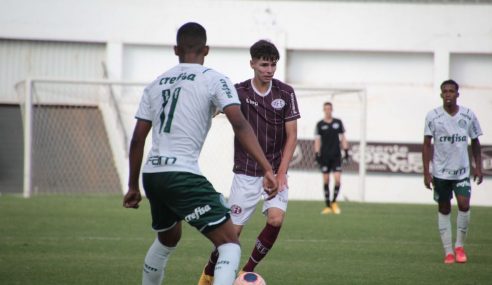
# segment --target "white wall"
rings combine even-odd
[[[438,86],[442,80],[452,77],[462,84],[460,103],[471,107],[481,120],[484,135],[481,139],[484,144],[492,144],[492,56],[492,5],[457,5],[303,1],[143,1],[119,0],[55,1],[1,0],[0,37],[9,40],[30,40],[57,41],[75,46],[106,44],[106,60],[111,78],[117,79],[149,81],[178,61],[172,52],[177,28],[186,21],[198,21],[207,28],[211,50],[205,64],[227,75],[235,82],[251,77],[248,49],[253,42],[261,38],[271,39],[279,48],[281,56],[276,78],[298,85],[326,87],[341,86],[366,89],[368,97],[367,139],[374,141],[403,142],[420,142],[422,138],[423,120],[427,111],[441,104],[438,93]],[[322,116],[320,104],[326,100],[334,100],[335,113],[345,121],[348,138],[356,141],[360,136],[360,117],[357,100],[354,96],[315,97],[299,89],[300,109],[303,115],[300,121],[299,136],[305,138],[311,137],[314,123]],[[205,147],[202,163],[205,171],[220,190],[227,193],[230,180],[231,135],[222,117],[214,120],[209,140]],[[366,200],[371,201],[429,202],[429,195],[422,194],[421,176],[383,176],[370,174],[367,179]],[[301,199],[322,199],[319,176],[315,173],[292,172],[292,198]],[[134,121],[133,117],[138,101],[138,95],[120,97],[120,106],[124,115],[127,132],[131,133]],[[350,200],[358,197],[357,176],[344,175],[344,193]],[[17,68],[18,60],[4,61],[10,54],[3,54],[0,75],[4,78]],[[477,191],[479,203],[492,204],[492,191]],[[58,70],[63,70],[64,63],[51,58],[47,64]],[[0,88],[10,88],[13,79],[4,79]],[[80,76],[76,73],[57,72],[48,75]],[[0,102],[15,100],[1,92]],[[488,178],[480,188],[490,188],[492,182]],[[214,157],[219,154],[223,162],[218,165]],[[70,68],[80,69],[78,63],[69,63]],[[5,41],[1,41],[0,51],[5,50]],[[26,76],[27,72],[21,72],[18,77]],[[220,151],[212,149],[219,144]],[[213,162],[210,167],[206,165],[209,160]]]

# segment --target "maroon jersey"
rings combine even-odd
[[[286,137],[285,126],[286,122],[300,118],[296,97],[292,87],[273,78],[271,86],[271,90],[264,96],[259,94],[253,89],[251,79],[235,85],[241,104],[242,113],[251,125],[264,152],[266,157],[271,164],[273,168],[274,173],[276,173],[280,165],[284,145]],[[234,165],[233,172],[239,174],[244,174],[250,176],[263,176],[263,171],[256,161],[244,150],[239,141],[235,137],[234,144]]]

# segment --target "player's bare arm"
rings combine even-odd
[[[269,194],[268,199],[274,198],[278,191],[278,186],[271,166],[265,156],[249,123],[244,117],[242,113],[239,105],[232,105],[225,108],[224,112],[232,126],[236,136],[243,147],[258,163],[264,172],[264,185],[265,191]]]
[[[432,189],[432,176],[429,169],[431,159],[432,147],[431,140],[432,142],[432,137],[430,136],[424,136],[423,148],[422,153],[423,166],[424,182],[424,183],[427,189]]]
[[[281,162],[279,168],[277,172],[277,179],[279,191],[283,191],[288,185],[287,177],[286,175],[288,170],[289,164],[291,160],[297,144],[297,120],[293,120],[285,123],[286,139],[285,144],[283,149]]]
[[[475,162],[474,175],[474,180],[478,185],[482,183],[483,179],[482,166],[481,147],[480,142],[478,138],[476,138],[471,140],[471,148],[473,157]]]
[[[131,141],[130,145],[129,158],[129,181],[128,185],[129,189],[127,193],[124,197],[123,206],[127,208],[138,208],[141,200],[141,196],[139,188],[139,182],[140,170],[142,162],[144,150],[145,142],[147,136],[152,126],[150,122],[142,120],[137,120]]]
[[[321,144],[321,140],[320,136],[316,135],[315,139],[314,140],[314,147],[313,145],[315,156],[315,161],[318,163],[320,163],[320,156]]]

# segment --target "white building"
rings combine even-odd
[[[103,79],[102,61],[106,63],[110,79],[130,81],[150,81],[157,75],[178,62],[172,51],[177,28],[186,21],[197,21],[206,27],[211,48],[205,64],[228,75],[235,82],[251,77],[249,66],[249,46],[259,38],[271,39],[282,52],[276,78],[297,86],[327,88],[340,87],[366,90],[367,97],[367,140],[380,142],[419,143],[423,140],[423,123],[426,112],[440,104],[439,85],[444,79],[453,78],[462,86],[459,102],[475,111],[481,123],[484,134],[481,138],[482,145],[492,145],[492,21],[492,5],[459,1],[434,1],[429,5],[417,1],[359,2],[311,1],[155,1],[108,0],[66,1],[26,1],[0,0],[0,104],[18,104],[19,100],[13,84],[29,77],[55,77],[85,79]],[[307,92],[299,92],[300,111],[303,117],[299,122],[299,138],[312,138],[315,122],[322,118],[321,103],[333,99],[336,114],[345,121],[349,140],[360,140],[361,130],[358,96],[314,97]],[[432,203],[431,193],[424,190],[421,175],[385,175],[368,173],[365,183],[365,201]],[[293,171],[290,178],[291,196],[295,199],[322,199],[321,178],[318,173]],[[222,166],[215,163],[211,168],[221,170],[220,175],[207,172],[215,154],[208,146],[201,165],[218,189],[227,194],[232,163],[228,159]],[[230,156],[232,145],[230,131],[221,127],[226,122],[218,118],[209,139],[223,143],[219,152]],[[127,133],[131,132],[138,96],[119,98],[120,109]],[[115,157],[122,184],[126,186],[126,159],[121,141],[109,130],[113,151],[120,154]],[[492,205],[492,181],[489,175],[473,194],[473,204]],[[357,174],[346,174],[342,190],[347,199],[357,200],[360,196]]]

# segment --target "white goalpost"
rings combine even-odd
[[[367,138],[366,126],[367,116],[367,93],[365,89],[351,86],[322,86],[294,85],[301,111],[301,118],[298,123],[298,139],[301,140],[298,145],[298,150],[302,145],[302,140],[310,140],[314,139],[314,130],[317,122],[323,118],[322,110],[324,102],[332,102],[334,110],[333,116],[341,119],[345,126],[347,139],[351,142],[351,153],[353,160],[357,162],[356,169],[350,169],[358,174],[350,179],[351,188],[357,188],[356,192],[352,190],[351,200],[361,201],[365,201],[365,194],[366,164],[361,162],[365,161]],[[303,160],[310,165],[303,167],[299,167],[302,169],[312,167],[316,168],[314,172],[316,189],[318,188],[320,174],[314,162],[314,157],[310,157],[308,161]],[[343,192],[347,192],[347,187],[344,186]],[[302,181],[302,185],[306,185],[306,181]],[[295,155],[293,162],[297,159]],[[343,181],[348,181],[345,177]],[[321,193],[320,190],[315,193]]]
[[[29,78],[16,85],[21,105],[24,129],[24,165],[23,196],[27,198],[35,194],[72,193],[125,193],[128,169],[128,144],[135,121],[134,116],[144,88],[149,82],[119,81],[102,79],[96,80],[87,80],[56,78]],[[334,103],[335,116],[339,116],[346,125],[349,140],[357,142],[359,150],[354,154],[361,162],[365,156],[366,144],[366,131],[367,101],[365,89],[359,88],[295,86],[302,118],[298,122],[298,137],[304,145],[299,144],[293,163],[305,156],[313,156],[306,148],[307,141],[314,138],[314,128],[318,120],[322,119],[322,105],[326,100]],[[227,196],[232,178],[233,152],[233,133],[225,117],[221,115],[213,119],[212,126],[202,151],[199,163],[203,173],[212,183],[216,189]],[[291,170],[295,173],[289,179],[291,185],[305,186],[308,179],[313,185],[317,183],[319,174],[309,163],[313,159],[304,157],[303,161]],[[357,193],[349,198],[360,201],[365,201],[365,163],[360,163],[353,180],[357,182],[351,188],[357,188]],[[317,199],[317,193],[298,196],[302,194],[294,194],[293,199]],[[146,145],[146,154],[151,143],[150,135]]]
[[[22,113],[24,142],[23,196],[27,198],[36,193],[120,193],[124,191],[127,158],[128,142],[128,131],[123,117],[125,113],[130,113],[135,110],[125,110],[126,106],[137,100],[147,82],[137,82],[106,80],[87,80],[56,78],[29,78],[16,84]]]

